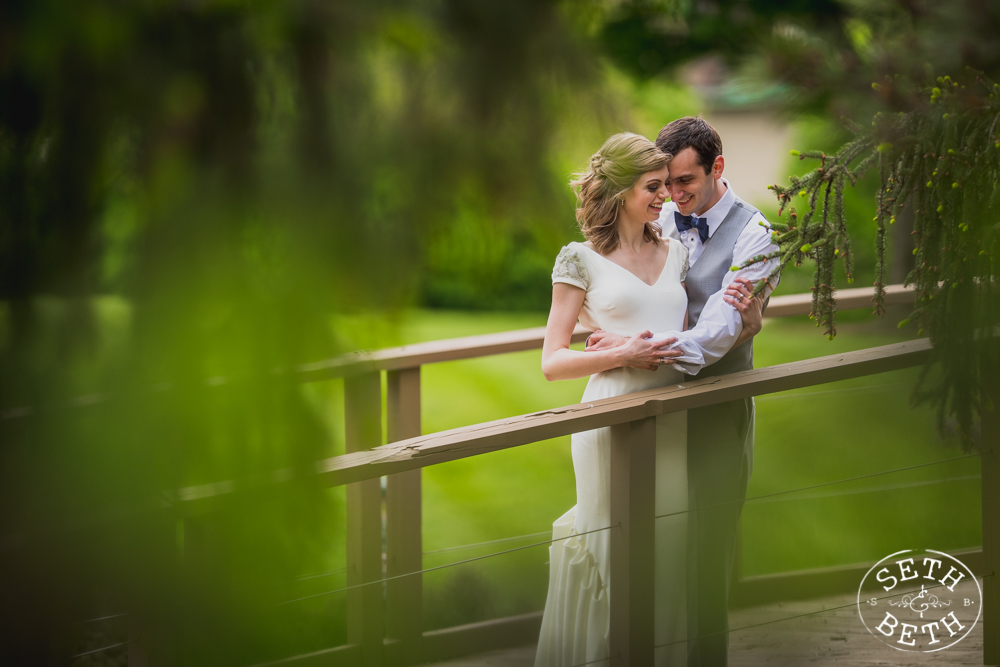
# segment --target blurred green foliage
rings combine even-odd
[[[73,4],[21,0],[0,5],[0,507],[0,564],[5,574],[0,663],[53,665],[93,646],[93,632],[69,633],[68,624],[125,610],[152,664],[248,664],[332,646],[343,628],[343,604],[332,600],[305,607],[280,606],[295,579],[325,571],[344,524],[338,499],[315,480],[314,461],[333,453],[343,417],[327,411],[332,389],[298,385],[293,368],[377,340],[379,328],[340,326],[349,320],[377,322],[419,297],[425,263],[470,214],[504,231],[559,227],[566,195],[549,162],[563,115],[591,116],[603,97],[593,86],[603,75],[585,37],[553,2],[493,2],[198,2],[92,0]],[[217,501],[184,501],[223,490]]]
[[[956,0],[944,3],[921,0],[712,0],[705,2],[650,0],[628,0],[608,6],[598,30],[601,40],[618,65],[640,77],[660,75],[693,58],[708,55],[722,57],[739,77],[756,86],[778,83],[783,105],[798,112],[818,113],[836,120],[843,116],[866,124],[877,110],[910,110],[922,96],[921,87],[938,75],[958,73],[968,66],[994,76],[1000,68],[1000,47],[993,37],[1000,29],[1000,4],[992,1]],[[884,84],[876,93],[871,90],[873,80]]]
[[[704,53],[719,53],[790,94],[790,107],[828,114],[905,104],[909,89],[893,83],[894,67],[934,67],[970,62],[990,72],[995,54],[995,13],[973,14],[971,1],[949,10],[928,5],[738,2],[685,3],[509,0],[231,2],[10,0],[0,5],[0,471],[1,663],[60,664],[106,639],[103,631],[71,623],[120,612],[152,664],[243,665],[325,648],[343,641],[344,600],[331,595],[300,606],[277,603],[335,587],[343,526],[342,493],[321,488],[312,471],[315,460],[343,450],[338,383],[301,386],[294,367],[347,350],[388,344],[399,308],[414,304],[483,309],[540,310],[548,304],[550,264],[560,245],[577,237],[566,180],[611,132],[627,129],[651,136],[669,119],[703,110],[701,101],[669,80],[670,65]],[[937,25],[948,38],[926,40]],[[889,75],[878,94],[868,84]],[[430,488],[431,504],[448,493]]]
[[[667,119],[700,113],[704,104],[691,90],[667,79],[634,80],[612,66],[601,66],[594,85],[604,94],[589,96],[588,106],[560,106],[557,111],[559,122],[552,129],[552,147],[546,156],[545,183],[553,199],[544,207],[515,212],[510,219],[499,218],[484,207],[479,193],[459,197],[458,209],[447,230],[428,243],[421,273],[420,303],[429,307],[477,310],[547,311],[551,300],[551,274],[554,258],[564,244],[581,238],[573,213],[577,202],[568,185],[571,175],[585,166],[591,155],[611,133],[627,129],[653,138]]]

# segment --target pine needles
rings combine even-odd
[[[779,220],[771,224],[773,240],[779,245],[780,267],[812,260],[816,267],[811,315],[829,338],[836,336],[834,264],[842,260],[848,283],[853,282],[851,245],[844,213],[843,191],[874,170],[881,178],[877,201],[876,274],[873,314],[884,316],[887,230],[905,210],[913,213],[915,266],[905,281],[916,289],[913,312],[899,326],[913,325],[930,337],[935,352],[914,393],[915,400],[936,406],[940,429],[953,416],[966,447],[975,441],[975,420],[983,409],[993,410],[1000,369],[1000,343],[995,328],[1000,321],[996,258],[1000,252],[1000,137],[1000,87],[981,73],[970,70],[957,80],[939,76],[938,85],[928,89],[927,103],[907,113],[876,115],[870,128],[854,127],[856,136],[835,154],[792,151],[801,159],[819,159],[819,167],[801,177],[791,177],[789,186],[771,185],[780,205]]]

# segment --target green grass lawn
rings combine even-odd
[[[924,547],[947,550],[981,544],[979,480],[977,458],[942,464],[747,503],[744,512],[744,574],[748,576],[796,569],[875,561],[898,549]],[[909,393],[917,371],[913,369],[758,398],[755,465],[748,496],[752,497],[957,457],[962,451],[937,437],[932,412],[910,406]],[[545,540],[552,521],[576,503],[569,437],[565,437],[428,468],[423,473],[424,566],[435,567]],[[540,372],[539,350],[470,360],[423,367],[423,431],[431,432],[579,402],[586,380],[548,383]],[[425,574],[425,622],[429,629],[540,609],[544,604],[547,582],[547,547],[538,546]],[[907,337],[891,327],[853,314],[833,342],[822,337],[811,322],[803,319],[769,321],[757,341],[756,366],[765,366],[896,342]],[[401,342],[415,342],[544,325],[544,315],[431,312],[412,312],[401,322]]]

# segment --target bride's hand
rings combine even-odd
[[[682,351],[666,349],[677,340],[676,336],[655,342],[648,339],[653,335],[650,331],[643,331],[626,340],[617,349],[622,366],[655,371],[662,365],[669,365],[675,363],[675,358],[681,356]]]
[[[748,332],[750,336],[754,336],[762,330],[762,314],[764,299],[763,294],[753,297],[754,283],[746,278],[737,278],[726,290],[723,299],[738,310],[741,317],[744,331]]]

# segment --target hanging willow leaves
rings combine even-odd
[[[811,316],[831,339],[836,335],[834,265],[842,261],[848,284],[853,282],[851,245],[843,204],[843,191],[871,172],[878,173],[881,182],[877,198],[876,270],[874,314],[885,315],[886,230],[904,210],[912,211],[915,266],[905,281],[916,290],[913,312],[899,326],[911,325],[930,337],[934,352],[913,394],[916,402],[928,402],[937,408],[940,428],[954,416],[966,447],[975,440],[975,420],[982,410],[995,408],[987,390],[1000,370],[1000,345],[994,329],[1000,319],[1000,293],[997,282],[997,255],[1000,250],[1000,191],[996,190],[1000,173],[1000,87],[981,73],[970,70],[954,81],[947,75],[927,90],[926,103],[908,113],[878,113],[869,128],[854,127],[855,137],[833,155],[815,151],[791,152],[802,160],[817,159],[820,165],[804,176],[790,178],[790,186],[770,185],[779,202],[779,220],[770,224],[781,260],[779,268],[808,261],[816,263]]]

